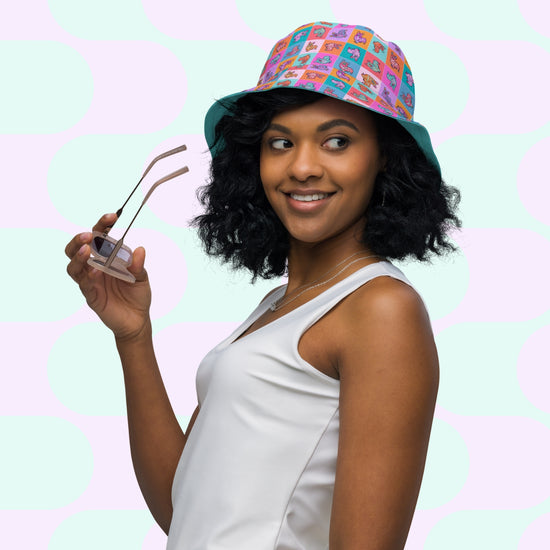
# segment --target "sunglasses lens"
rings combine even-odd
[[[116,243],[113,243],[106,239],[102,237],[94,237],[92,241],[92,245],[97,254],[103,257],[109,257],[115,247]],[[129,252],[121,247],[117,253],[117,258],[119,258],[125,262],[130,262],[131,258]]]

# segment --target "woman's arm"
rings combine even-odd
[[[133,464],[138,483],[150,511],[157,522],[164,532],[168,533],[172,517],[171,488],[176,468],[187,438],[198,412],[196,407],[185,435],[177,420],[166,392],[155,356],[152,341],[151,330],[147,329],[143,335],[131,340],[115,340],[123,368],[126,397],[129,437]]]
[[[172,516],[171,487],[176,467],[185,443],[186,437],[181,429],[170,404],[154,353],[149,313],[151,294],[147,274],[144,268],[145,252],[143,248],[136,249],[129,270],[136,276],[136,282],[132,284],[116,279],[90,267],[87,263],[90,253],[91,232],[76,235],[64,249],[70,260],[67,271],[79,286],[89,306],[113,332],[121,360],[124,375],[131,449],[134,467],[139,484],[150,511],[164,531],[168,532]],[[113,213],[102,217],[92,230],[102,232],[117,218]],[[188,434],[196,416],[195,411],[188,429]]]
[[[421,483],[438,386],[438,360],[428,317],[420,298],[409,286],[390,278],[378,278],[360,289],[343,303],[338,315],[341,320],[337,357],[341,383],[340,410],[340,435],[330,534],[330,550],[402,550],[406,540]]]

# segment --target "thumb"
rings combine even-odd
[[[144,268],[145,259],[146,253],[144,248],[140,246],[141,247],[136,248],[133,254],[132,262],[128,269],[136,278],[136,282],[141,282],[147,280],[147,274]]]

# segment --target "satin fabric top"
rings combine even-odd
[[[298,352],[298,343],[304,332],[350,293],[375,277],[389,276],[410,284],[401,271],[388,262],[379,262],[362,268],[303,305],[263,327],[241,338],[236,339],[285,292],[283,286],[260,304],[242,325],[206,355],[199,367],[196,382],[200,410],[177,467],[172,490],[174,511],[166,550],[327,550],[338,441],[339,381],[324,374],[302,359]]]

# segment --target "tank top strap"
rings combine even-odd
[[[378,277],[384,276],[388,276],[401,281],[412,287],[412,285],[399,268],[387,261],[382,261],[363,267],[301,306],[292,311],[286,316],[289,323],[297,323],[296,330],[301,334],[316,322],[333,308],[341,301],[356,290],[368,282]]]

